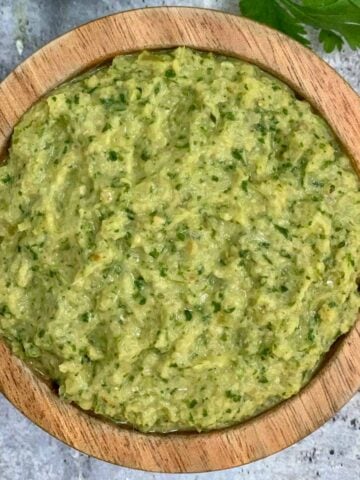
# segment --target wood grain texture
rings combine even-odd
[[[167,48],[184,45],[204,50],[218,52],[248,60],[282,79],[307,100],[324,116],[353,160],[355,167],[360,174],[360,99],[339,75],[309,50],[284,35],[246,19],[214,11],[190,8],[162,8],[130,11],[103,18],[82,26],[51,42],[20,65],[0,84],[0,150],[4,153],[14,125],[32,104],[59,84],[82,71],[117,55],[147,49]],[[269,411],[238,426],[210,433],[194,434],[169,434],[165,435],[145,434],[122,428],[87,414],[61,400],[0,342],[0,387],[8,399],[31,420],[48,432],[71,446],[98,458],[129,467],[162,472],[199,472],[233,467],[267,456],[288,446],[310,433],[333,415],[360,387],[360,317],[352,331],[339,341],[324,365],[311,382],[297,395]]]

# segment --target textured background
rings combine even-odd
[[[57,441],[32,424],[18,412],[0,395],[0,480],[180,480],[238,480],[242,479],[257,480],[311,480],[315,479],[334,480],[358,480],[360,476],[360,393],[337,415],[323,427],[301,442],[278,454],[245,467],[212,474],[190,475],[172,475],[144,473],[114,466],[85,456]],[[0,79],[4,78],[16,65],[49,40],[83,22],[120,10],[158,5],[189,5],[219,9],[238,14],[238,0],[169,1],[141,0],[128,1],[111,0],[0,0]],[[314,49],[343,75],[359,93],[360,90],[360,53],[347,50],[326,56],[314,40]]]

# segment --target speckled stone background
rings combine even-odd
[[[32,424],[18,412],[0,395],[0,480],[180,480],[266,480],[356,480],[360,479],[360,394],[358,393],[333,419],[306,439],[278,454],[245,467],[214,473],[195,475],[171,475],[146,473],[118,467],[90,458],[62,444]],[[219,9],[238,14],[238,0],[159,1],[153,0],[136,0],[132,1],[108,0],[0,0],[0,79],[4,78],[18,63],[51,39],[79,24],[94,18],[125,9],[159,5],[189,5]],[[315,50],[343,75],[358,92],[360,91],[360,52],[353,52],[349,49],[328,55],[324,54],[313,36]]]

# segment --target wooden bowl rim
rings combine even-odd
[[[309,50],[281,33],[247,19],[219,11],[190,7],[153,7],[116,13],[87,23],[70,31],[47,44],[14,69],[0,85],[0,150],[4,151],[14,126],[26,110],[41,97],[64,81],[91,67],[117,55],[148,49],[170,48],[182,45],[241,58],[260,67],[283,80],[313,105],[328,122],[351,157],[356,170],[360,173],[360,98],[335,71]],[[6,345],[0,341],[0,388],[9,401],[31,420],[53,436],[76,449],[105,461],[132,468],[162,472],[193,472],[210,471],[239,466],[282,450],[309,434],[330,418],[360,388],[360,316],[353,329],[337,343],[334,353],[312,380],[301,392],[268,411],[237,426],[212,432],[195,434],[146,434],[123,428],[90,415],[62,401],[22,362],[12,355]]]

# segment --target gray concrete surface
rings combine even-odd
[[[360,479],[360,394],[358,393],[333,419],[306,439],[278,454],[244,467],[221,472],[196,475],[170,475],[145,473],[114,466],[88,457],[62,444],[32,424],[18,412],[0,395],[0,480],[180,480],[238,480],[242,479],[257,480],[356,480]],[[121,10],[158,5],[190,5],[219,9],[238,14],[238,0],[159,1],[153,0],[136,0],[132,1],[108,0],[0,0],[0,79],[6,76],[12,68],[49,40],[77,25],[97,17]],[[314,39],[314,49],[347,79],[356,90],[360,92],[360,53],[346,49],[341,53],[325,54]]]

